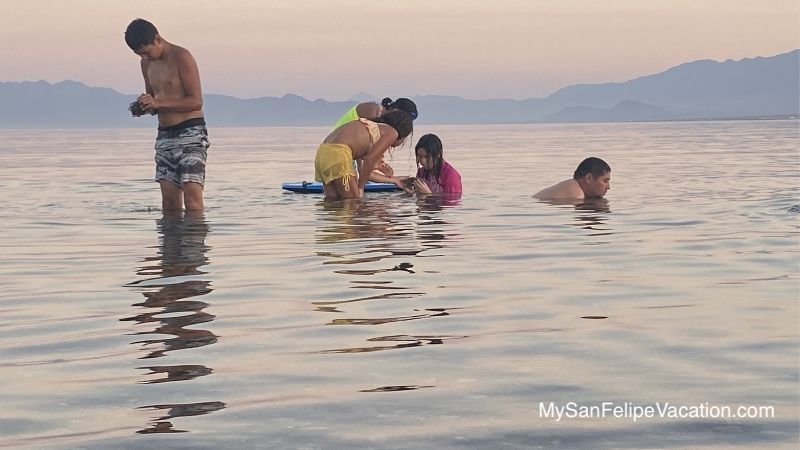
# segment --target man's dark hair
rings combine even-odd
[[[573,176],[575,180],[582,178],[590,172],[595,177],[601,177],[606,173],[611,171],[611,167],[606,162],[599,158],[594,157],[590,157],[583,160],[576,169]]]
[[[397,109],[392,109],[385,112],[379,117],[373,120],[374,122],[387,124],[396,130],[398,134],[398,139],[403,139],[413,132],[413,127],[412,120],[409,113],[405,111]]]
[[[125,40],[128,46],[135,52],[142,48],[142,47],[153,43],[158,32],[155,26],[150,22],[141,18],[137,18],[129,24],[125,32]]]

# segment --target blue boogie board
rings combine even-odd
[[[282,184],[282,189],[298,193],[324,193],[323,184],[319,182],[304,182],[288,182]],[[368,182],[365,186],[365,192],[397,191],[402,189],[391,183],[384,183]]]

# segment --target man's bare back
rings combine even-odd
[[[584,199],[585,193],[576,179],[569,179],[542,190],[534,195],[535,198],[540,199]]]

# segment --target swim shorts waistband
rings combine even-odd
[[[168,131],[179,130],[188,128],[196,126],[203,126],[207,124],[202,116],[198,118],[192,118],[177,124],[165,127],[159,126],[157,131]]]

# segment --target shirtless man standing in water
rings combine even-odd
[[[155,145],[156,174],[154,179],[160,184],[163,210],[180,210],[185,204],[186,210],[202,210],[206,160],[209,142],[202,109],[203,102],[199,74],[196,62],[189,51],[162,38],[153,24],[143,19],[136,19],[129,24],[125,33],[125,42],[141,59],[141,68],[145,83],[145,93],[138,97],[138,108],[132,108],[133,115],[158,114],[158,133]]]

